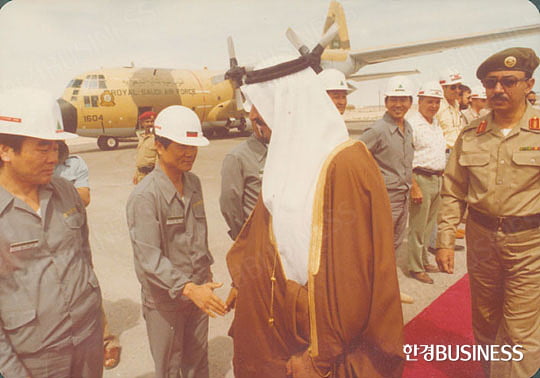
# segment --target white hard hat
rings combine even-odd
[[[430,81],[422,84],[418,91],[417,96],[422,97],[431,97],[438,98],[442,99],[444,97],[443,95],[443,91],[441,85],[436,81]]]
[[[387,84],[386,90],[384,93],[385,96],[402,97],[407,97],[412,96],[412,85],[409,79],[403,76],[395,76],[390,78]]]
[[[332,68],[328,68],[319,73],[318,77],[319,76],[324,86],[327,91],[332,90],[343,90],[348,92],[348,93],[352,92],[349,87],[345,75],[341,71]]]
[[[64,131],[63,122],[60,108],[58,103],[50,93],[42,90],[30,88],[19,88],[0,93],[0,133],[38,138],[48,140],[61,140],[74,138],[78,135],[70,133]]]
[[[471,92],[471,98],[474,99],[474,98],[479,99],[487,99],[485,88],[481,86],[476,86],[478,87],[474,87]]]
[[[439,83],[443,86],[452,85],[462,83],[462,77],[460,73],[455,69],[451,68],[448,68],[440,72],[439,79]]]
[[[154,127],[156,136],[163,137],[184,145],[195,146],[206,146],[210,143],[203,135],[200,121],[196,113],[186,107],[178,105],[172,105],[162,110],[156,117]]]

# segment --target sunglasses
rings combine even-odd
[[[505,88],[510,88],[515,86],[518,82],[523,81],[527,81],[528,79],[527,78],[523,78],[519,79],[513,76],[507,76],[500,78],[501,79],[494,77],[489,77],[482,80],[482,82],[483,86],[487,89],[492,89],[496,87],[497,83],[499,83]]]

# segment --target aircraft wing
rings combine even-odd
[[[540,24],[534,24],[525,26],[472,34],[465,35],[446,39],[431,40],[414,43],[362,50],[350,50],[350,56],[364,65],[383,62],[398,59],[440,52],[449,49],[496,40],[540,33]]]
[[[403,71],[384,72],[364,74],[356,74],[348,76],[347,79],[355,81],[363,81],[379,79],[391,77],[398,75],[407,75],[418,74],[421,72],[418,70],[407,70]]]

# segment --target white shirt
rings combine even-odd
[[[446,163],[446,158],[445,154],[446,148],[446,140],[436,118],[434,118],[431,124],[418,112],[413,112],[406,118],[413,128],[413,143],[414,147],[413,168],[420,167],[440,171],[444,170]]]

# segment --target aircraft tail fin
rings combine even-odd
[[[330,3],[323,31],[323,34],[328,30],[333,23],[337,23],[338,27],[338,34],[330,43],[326,49],[337,49],[350,50],[350,43],[347,25],[345,15],[343,8],[341,4],[335,0],[332,0]]]

